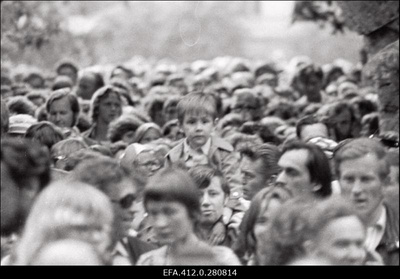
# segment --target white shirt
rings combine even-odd
[[[187,140],[184,140],[184,144],[183,148],[185,164],[188,167],[192,167],[198,165],[204,165],[208,163],[208,155],[210,151],[211,147],[211,138],[209,138],[205,144],[201,147],[199,151],[195,150],[188,145]],[[199,152],[201,151],[202,153]]]
[[[371,251],[375,251],[381,240],[384,234],[387,218],[387,214],[386,209],[383,205],[382,207],[382,211],[379,218],[375,224],[367,228],[367,234],[365,244],[367,249]]]
[[[113,254],[112,265],[132,265],[132,264],[129,259],[130,257],[128,252],[124,246],[122,242],[123,241],[124,241],[126,244],[127,240],[126,238],[122,239],[124,240],[118,241],[114,249]]]

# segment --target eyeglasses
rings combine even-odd
[[[119,200],[110,200],[114,203],[118,203],[121,207],[121,208],[126,209],[130,208],[136,199],[136,196],[133,194],[129,194]]]
[[[161,164],[158,162],[154,161],[150,161],[145,163],[140,163],[137,165],[145,167],[149,169],[153,169],[153,168],[157,169],[161,168]]]

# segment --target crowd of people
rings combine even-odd
[[[340,60],[324,65],[317,65],[308,57],[296,57],[284,64],[229,57],[178,64],[168,61],[145,61],[109,66],[78,67],[73,61],[63,60],[53,70],[17,72],[11,67],[1,66],[1,265],[344,265],[399,265],[399,132],[380,130],[378,94],[374,88],[365,86],[361,78],[361,66]]]

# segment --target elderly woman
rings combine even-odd
[[[119,117],[122,113],[122,100],[118,88],[111,86],[104,86],[95,92],[91,100],[90,113],[92,123],[92,127],[83,133],[82,134],[86,139],[88,144],[91,145],[107,142],[108,140],[107,136],[109,125],[113,120]]]
[[[239,265],[240,263],[238,259],[231,249],[223,246],[215,246],[211,247],[197,237],[194,231],[195,224],[198,220],[200,213],[200,208],[199,191],[187,172],[182,169],[175,167],[169,167],[162,170],[156,175],[152,177],[146,187],[144,194],[144,205],[148,214],[149,219],[154,228],[156,236],[162,247],[142,255],[138,260],[137,265],[185,265],[189,264],[198,265]]]
[[[111,202],[102,192],[87,184],[79,182],[58,182],[48,186],[38,197],[32,209],[23,232],[17,244],[15,253],[11,258],[11,262],[20,265],[28,265],[32,264],[41,248],[54,241],[65,239],[74,239],[84,241],[92,245],[101,256],[106,264],[109,258],[111,239],[111,230],[113,219],[113,212]]]
[[[63,132],[68,136],[75,135],[75,136],[79,135],[79,131],[76,127],[79,117],[80,110],[80,106],[77,97],[71,93],[70,89],[65,88],[54,91],[49,98],[46,103],[46,109],[48,117],[48,120],[57,126],[63,129]]]

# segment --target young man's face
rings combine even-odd
[[[100,120],[101,118],[104,123],[109,123],[120,116],[122,113],[122,106],[121,101],[118,96],[117,94],[113,93],[109,95],[105,98],[101,99],[100,103],[99,104],[99,118]]]
[[[278,166],[280,167],[281,171],[278,176],[276,183],[288,189],[292,192],[294,196],[305,195],[312,195],[312,190],[313,186],[311,182],[311,179],[309,171],[306,165],[308,158],[308,151],[304,149],[300,149],[296,150],[289,150],[283,154],[278,162]]]
[[[212,177],[210,184],[207,188],[201,190],[201,196],[200,200],[201,204],[201,223],[213,224],[222,216],[225,204],[226,204],[227,198],[222,188],[221,184],[221,180],[217,177]]]
[[[187,138],[187,141],[190,147],[194,149],[198,149],[202,147],[206,143],[210,137],[214,127],[214,120],[212,116],[206,113],[196,114],[190,112],[185,114],[182,125],[182,128]]]
[[[266,182],[266,178],[265,171],[263,168],[264,166],[261,159],[254,161],[245,156],[243,156],[240,163],[241,175],[243,187],[243,198],[247,200],[251,200],[259,191],[265,187],[267,187]]]
[[[379,172],[382,162],[374,154],[370,154],[357,159],[347,160],[342,162],[339,167],[339,171],[340,175],[339,180],[342,190],[343,195],[347,198],[349,198],[356,210],[359,216],[363,221],[367,221],[374,216],[383,199],[383,187],[384,183],[379,176]]]

